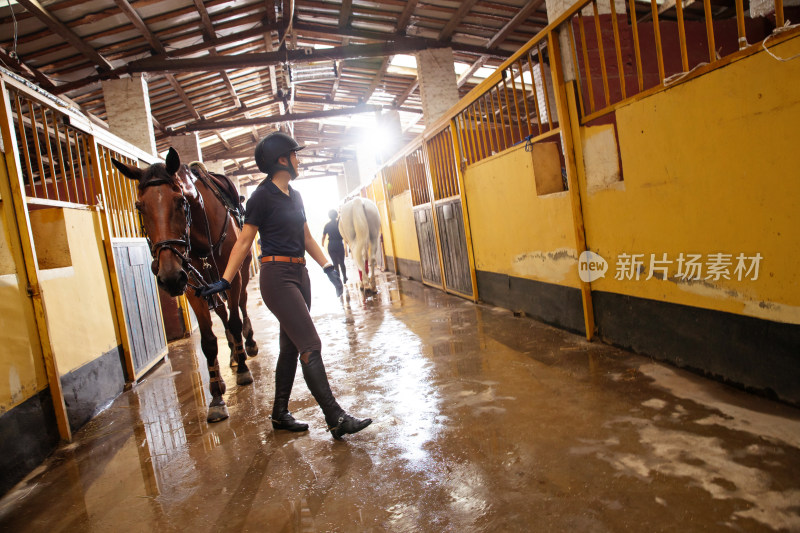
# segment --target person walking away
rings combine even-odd
[[[347,283],[347,279],[345,263],[345,252],[343,240],[338,228],[339,222],[337,210],[330,210],[328,214],[330,221],[325,225],[321,242],[323,247],[328,236],[328,245],[327,250],[334,267],[339,273],[344,283]]]
[[[346,413],[337,402],[331,390],[321,355],[321,342],[309,312],[311,300],[310,282],[304,256],[306,252],[321,266],[341,297],[343,289],[339,275],[309,231],[301,195],[289,185],[299,174],[298,152],[304,148],[293,137],[281,132],[274,132],[260,141],[255,150],[255,158],[258,168],[268,176],[253,193],[247,203],[244,226],[234,247],[222,278],[217,282],[198,290],[198,294],[205,297],[230,289],[230,284],[258,232],[262,243],[260,278],[261,297],[280,323],[280,349],[275,372],[275,395],[271,420],[274,429],[300,432],[308,430],[308,424],[295,419],[287,409],[299,357],[304,379],[310,391],[322,410],[330,432],[335,439],[361,431],[372,422],[370,418],[358,419]]]

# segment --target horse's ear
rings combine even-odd
[[[180,158],[177,152],[174,148],[170,147],[167,154],[166,161],[166,169],[169,175],[172,175],[176,173],[180,167]]]
[[[132,180],[139,181],[143,175],[143,171],[137,167],[128,165],[118,161],[112,157],[111,160],[113,165],[126,177]]]

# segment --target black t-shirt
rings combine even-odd
[[[262,256],[276,255],[281,256],[301,257],[305,256],[305,238],[304,227],[306,220],[302,198],[299,193],[289,186],[289,195],[284,194],[271,180],[264,180],[253,193],[247,203],[245,215],[245,223],[257,226],[260,234]]]
[[[338,224],[338,220],[332,220],[326,224],[324,228],[323,235],[328,235],[331,242],[331,244],[341,244],[343,239],[339,231]]]

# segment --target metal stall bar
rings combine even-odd
[[[601,67],[601,71],[603,86],[606,107],[610,104],[610,97],[605,59],[604,49],[602,41],[602,33],[597,4],[597,0],[592,0],[593,14],[599,58]]]

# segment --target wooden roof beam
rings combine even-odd
[[[342,0],[341,10],[340,12],[338,24],[339,28],[344,28],[350,25],[350,21],[352,14],[352,0]]]
[[[508,36],[512,32],[543,4],[545,0],[529,0],[526,5],[522,7],[518,13],[505,25],[487,42],[486,48],[491,49],[500,45]]]
[[[36,0],[18,0],[18,3],[42,22],[52,31],[65,40],[98,67],[102,70],[113,71],[113,66],[82,38],[75,33],[66,25],[50,13]]]
[[[462,87],[475,72],[485,65],[488,59],[488,56],[482,56],[475,62],[471,65],[469,69],[460,76],[457,81],[457,87]]]
[[[363,98],[363,102],[368,102],[374,92],[377,88],[383,81],[386,72],[391,60],[392,56],[386,56],[383,60],[381,66],[378,70],[373,76],[373,80],[370,85],[367,89]]]
[[[197,72],[246,68],[261,68],[286,62],[297,64],[326,60],[350,59],[387,56],[411,53],[434,48],[450,47],[455,50],[466,51],[464,46],[448,43],[416,38],[399,38],[395,41],[361,45],[353,45],[317,50],[280,50],[275,52],[176,59],[168,60],[156,58],[146,58],[132,62],[119,71],[130,73],[147,72]],[[487,51],[480,47],[469,46],[469,51],[483,56]]]
[[[401,35],[405,35],[409,20],[415,8],[418,3],[418,0],[410,0],[406,2],[405,7],[400,16],[398,20],[397,27],[397,32]]]
[[[449,40],[457,27],[472,8],[477,2],[477,0],[466,0],[461,2],[459,8],[454,15],[447,23],[439,34],[437,39],[441,41]]]
[[[168,130],[170,134],[194,131],[205,131],[221,129],[227,129],[269,124],[305,121],[336,116],[343,116],[377,111],[382,109],[382,106],[366,105],[360,105],[348,108],[317,111],[305,113],[289,113],[282,115],[225,121],[210,121],[204,120],[178,128]]]

